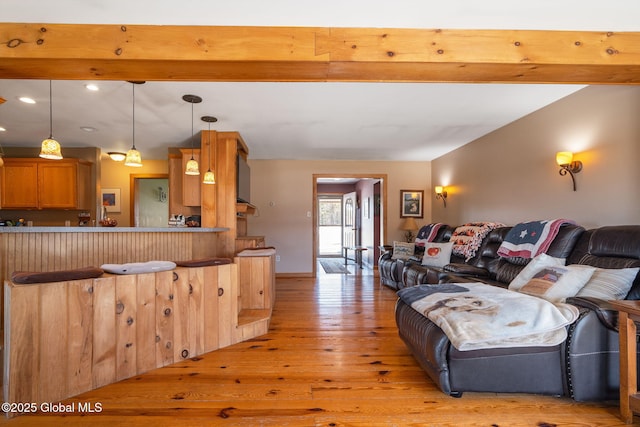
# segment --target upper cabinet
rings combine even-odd
[[[201,191],[200,182],[203,176],[199,175],[187,175],[182,172],[182,201],[184,206],[197,207],[201,206]],[[198,162],[201,169],[202,167],[200,160],[200,149],[180,149],[182,156],[182,171],[185,171],[187,163],[192,158]],[[204,174],[203,170],[200,174]]]
[[[78,159],[49,160],[36,158],[6,158],[1,169],[1,209],[88,209],[92,208],[91,191],[91,163]]]

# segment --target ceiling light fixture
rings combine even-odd
[[[181,98],[185,101],[191,103],[191,149],[192,147],[191,159],[187,163],[185,169],[185,175],[200,175],[198,162],[194,159],[194,150],[193,141],[194,137],[193,124],[193,114],[194,104],[202,102],[202,98],[198,96],[194,95],[185,95]]]
[[[49,83],[50,107],[50,134],[48,138],[42,141],[41,146],[41,151],[39,157],[47,159],[59,160],[63,158],[60,145],[53,137],[52,132],[52,122],[53,124],[52,115],[52,82],[51,79]]]
[[[115,161],[119,162],[124,160],[126,157],[126,153],[118,152],[109,152],[107,153],[112,160]]]
[[[29,97],[19,97],[18,100],[24,103],[31,104],[35,104],[36,102],[35,100]]]
[[[85,85],[85,88],[90,91],[98,91],[100,90],[98,85],[90,83]]]
[[[209,131],[208,136],[208,162],[209,166],[207,171],[204,175],[203,182],[205,184],[215,184],[215,175],[211,168],[211,140],[210,136],[211,128],[211,123],[217,122],[217,118],[210,116],[203,116],[200,120],[207,122]]]
[[[137,82],[131,81],[132,85],[132,148],[126,153],[125,162],[125,166],[138,167],[142,167],[141,155],[135,146],[135,88],[136,84],[142,84],[145,82]]]

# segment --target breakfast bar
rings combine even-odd
[[[72,269],[111,263],[143,262],[153,260],[167,260],[174,261],[217,256],[217,240],[222,232],[227,232],[229,228],[169,227],[146,228],[142,227],[1,227],[0,232],[0,249],[2,256],[0,271],[3,280],[7,280],[14,271],[48,271]]]
[[[4,288],[3,388],[5,402],[54,402],[164,366],[265,334],[268,330],[275,294],[275,251],[243,251],[234,257],[220,258],[216,252],[216,240],[227,228],[25,227],[6,227],[0,234]],[[155,272],[109,274],[106,264],[148,263],[155,260],[172,261],[174,268]],[[69,273],[91,269],[91,276],[38,281],[21,281],[25,276],[41,276],[37,272]],[[13,276],[17,271],[36,272]]]

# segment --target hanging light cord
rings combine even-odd
[[[211,129],[210,131],[211,126],[211,122],[208,122],[208,141],[209,145],[208,150],[209,151],[208,155],[209,159],[208,163],[209,163],[208,171],[211,172],[211,142],[210,135]]]
[[[194,160],[194,146],[193,142],[194,138],[194,127],[193,123],[194,107],[194,102],[191,102],[191,127],[192,134],[191,139],[191,145],[192,151],[191,160]]]
[[[53,123],[52,116],[52,82],[50,79],[50,134],[49,139],[53,139],[52,124]]]
[[[132,149],[134,150],[136,149],[135,144],[135,83],[133,83],[132,86],[132,118],[133,122],[132,129]]]

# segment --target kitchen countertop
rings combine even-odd
[[[0,227],[0,233],[57,233],[112,233],[135,232],[170,232],[195,233],[220,232],[229,231],[229,228],[221,227],[214,228],[198,227],[108,227],[99,226],[95,227],[80,227],[50,226],[45,226],[41,227],[37,226],[30,227],[26,226],[19,227],[13,226],[11,227]]]

